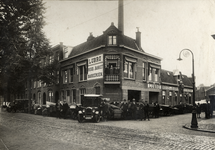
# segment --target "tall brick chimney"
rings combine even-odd
[[[123,6],[124,8],[123,4],[123,0],[119,0],[118,3],[118,28],[122,33],[123,35],[124,33],[124,15],[123,12],[124,14]]]
[[[137,26],[136,39],[137,45],[140,49],[141,47],[141,32],[140,32],[138,27]]]

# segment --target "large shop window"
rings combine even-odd
[[[117,44],[117,40],[115,39],[117,39],[116,35],[111,35],[109,36],[108,37],[108,45],[116,45]]]
[[[87,79],[87,67],[86,62],[81,62],[83,63],[79,63],[77,64],[79,77],[79,81],[86,81]]]
[[[135,77],[136,63],[136,59],[131,58],[127,57],[125,57],[124,64],[124,76],[125,78],[134,79]]]

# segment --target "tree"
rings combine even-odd
[[[44,33],[42,29],[45,24],[43,15],[45,11],[44,4],[41,0],[27,0],[23,1],[17,0],[1,0],[0,3],[0,65],[0,89],[10,94],[16,94],[21,91],[16,89],[24,90],[23,89],[27,78],[30,86],[31,86],[31,79],[36,79],[41,71],[40,64],[41,57],[49,56],[49,48],[50,50],[49,42],[46,38]],[[10,96],[6,99],[10,100]]]

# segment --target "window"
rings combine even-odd
[[[72,99],[73,103],[76,103],[76,89],[73,89],[72,92]]]
[[[41,92],[38,92],[38,103],[41,104]]]
[[[41,81],[39,79],[38,83],[38,87],[41,87]]]
[[[56,72],[57,76],[57,83],[59,83],[59,71]]]
[[[159,69],[155,69],[155,74],[154,79],[155,77],[154,81],[158,82],[159,80]]]
[[[148,73],[148,79],[149,81],[153,81],[158,82],[159,81],[160,71],[160,67],[156,65],[149,64],[149,66],[148,70],[149,68]]]
[[[70,98],[70,90],[67,90],[66,93],[66,101],[70,103],[71,103]]]
[[[79,81],[83,81],[87,80],[87,72],[86,65],[82,65],[84,66],[79,66]]]
[[[100,94],[100,87],[98,86],[99,87],[95,87],[95,94],[101,95]]]
[[[34,83],[33,87],[36,88],[36,81],[34,81]]]
[[[84,94],[86,94],[86,90],[87,89],[83,88],[81,89],[80,90],[80,99],[82,102]],[[81,103],[81,102],[80,101],[80,103]]]
[[[53,92],[51,91],[49,91],[49,99],[48,97],[49,102],[53,102]]]
[[[70,68],[70,82],[73,82],[73,77],[74,69],[72,68]]]
[[[125,57],[124,68],[124,77],[131,79],[134,79],[135,77],[135,66],[136,60],[129,58]]]
[[[146,80],[146,70],[145,65],[146,67],[145,62],[143,62],[142,65],[142,79],[145,80]]]
[[[59,53],[60,52],[56,53],[56,58],[59,62],[60,58]]]
[[[114,35],[110,35],[112,36],[108,36],[108,45],[116,45],[116,36]]]
[[[64,70],[63,73],[63,82],[64,84],[67,83],[68,75],[67,74],[67,70]]]

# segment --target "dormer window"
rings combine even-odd
[[[116,41],[116,37],[117,39],[116,35],[109,35],[108,38],[108,45],[116,45],[117,44]]]

